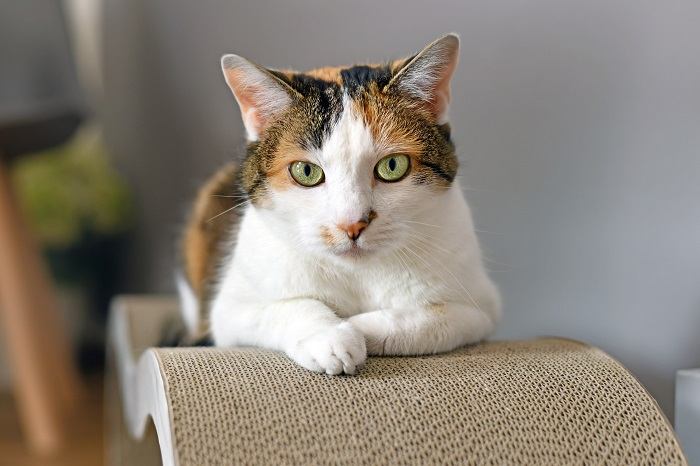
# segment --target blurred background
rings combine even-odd
[[[189,201],[200,183],[219,166],[239,154],[245,140],[239,112],[220,74],[219,59],[223,53],[237,53],[272,67],[300,69],[389,59],[411,54],[444,32],[457,31],[462,37],[461,62],[453,83],[452,126],[462,163],[460,172],[492,273],[504,296],[504,317],[496,339],[557,335],[581,340],[602,348],[634,372],[672,421],[675,371],[700,366],[700,30],[700,1],[649,1],[461,0],[407,1],[265,1],[75,0],[56,2],[45,0],[1,1],[0,6],[0,152],[3,122],[14,121],[35,101],[49,102],[48,114],[59,108],[74,118],[76,129],[63,142],[6,158],[19,205],[47,260],[75,357],[93,392],[98,393],[109,297],[119,292],[166,293],[173,292],[174,244]],[[6,357],[0,360],[0,387],[9,394],[13,377]],[[22,438],[0,426],[0,448]],[[12,401],[1,404],[0,422],[12,423]]]

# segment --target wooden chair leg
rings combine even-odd
[[[0,311],[11,365],[15,396],[25,435],[32,450],[38,453],[50,454],[60,449],[64,444],[65,421],[74,407],[81,391],[79,379],[71,353],[63,322],[59,313],[56,299],[39,250],[23,219],[14,196],[6,167],[0,161]]]

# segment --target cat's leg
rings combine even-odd
[[[354,374],[366,361],[366,349],[364,336],[348,322],[340,318],[327,306],[321,302],[313,299],[291,299],[265,303],[261,302],[242,301],[221,296],[214,303],[211,316],[212,335],[217,346],[257,346],[282,351],[297,363],[310,370],[330,374]]]
[[[463,345],[480,341],[493,331],[495,324],[495,313],[488,313],[469,305],[460,303],[446,303],[432,305],[422,308],[377,310],[353,316],[347,320],[365,335],[368,355],[406,355],[429,354],[449,351]]]

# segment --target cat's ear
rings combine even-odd
[[[286,83],[265,68],[237,55],[230,54],[222,56],[221,63],[225,78],[239,105],[249,141],[256,141],[274,117],[280,114],[288,108],[299,94]]]
[[[385,88],[386,92],[403,92],[423,102],[426,107],[434,116],[439,125],[447,122],[450,99],[450,81],[458,63],[459,47],[459,38],[457,34],[451,33],[438,39],[427,46],[419,53],[413,57],[404,61]]]

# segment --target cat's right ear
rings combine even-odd
[[[447,122],[450,99],[450,81],[458,63],[459,45],[459,38],[457,34],[451,33],[436,40],[424,48],[421,52],[404,62],[384,89],[388,91],[394,90],[408,94],[422,102],[427,110],[434,116],[438,124],[443,124]]]
[[[266,69],[238,55],[223,55],[221,60],[222,68],[225,78],[239,105],[249,141],[256,141],[274,117],[285,111],[299,94],[286,83]]]

